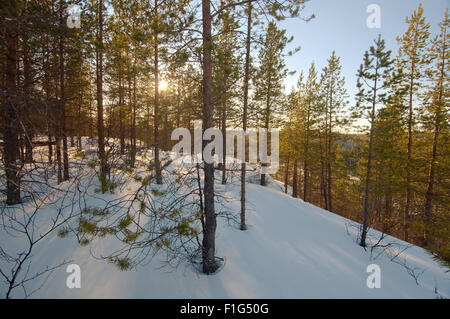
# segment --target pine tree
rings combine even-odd
[[[105,149],[104,132],[104,122],[103,118],[104,114],[103,105],[103,52],[104,48],[103,43],[103,26],[104,22],[103,15],[104,11],[103,0],[98,0],[97,7],[97,19],[96,48],[96,71],[97,93],[97,126],[98,148],[98,154],[100,161],[100,179],[102,183],[106,181],[107,169],[107,161]]]
[[[340,58],[336,56],[335,51],[333,51],[331,56],[328,60],[328,65],[323,69],[320,82],[324,92],[324,103],[322,107],[322,111],[325,115],[325,174],[326,188],[325,190],[327,199],[325,205],[326,209],[333,212],[332,199],[332,183],[333,179],[332,175],[333,157],[334,139],[333,141],[334,130],[345,122],[342,117],[342,113],[347,103],[347,93],[345,87],[345,79],[341,73],[342,67],[340,63]]]
[[[246,16],[246,32],[245,47],[246,51],[245,55],[243,97],[243,115],[242,119],[243,125],[243,129],[245,132],[247,128],[248,112],[248,104],[250,73],[250,54],[251,46],[252,28],[254,17],[253,17],[255,10],[265,16],[269,15],[273,16],[278,20],[282,20],[286,18],[286,16],[293,17],[298,17],[299,13],[305,6],[305,2],[309,0],[289,0],[282,3],[269,1],[265,2],[265,6],[261,6],[261,3],[258,3],[258,6],[254,6],[252,1],[247,1]],[[245,187],[246,165],[246,161],[244,160],[241,166],[241,216],[241,230],[246,230],[245,219]],[[314,18],[314,14],[307,18],[303,21],[308,21]],[[245,1],[239,4],[245,4]]]
[[[215,258],[215,233],[217,225],[214,203],[214,163],[203,162],[204,168],[204,210],[205,222],[203,232],[202,250],[203,272],[207,274],[215,272],[218,267]],[[212,34],[212,24],[211,5],[210,0],[202,0],[202,55],[203,81],[202,85],[203,113],[203,122],[204,130],[213,127],[212,81],[212,49],[213,45]]]
[[[278,29],[274,21],[270,21],[265,32],[265,36],[261,41],[262,45],[259,51],[259,56],[260,64],[254,78],[253,82],[255,87],[255,100],[258,104],[257,110],[254,112],[258,115],[257,120],[261,123],[263,128],[269,129],[276,115],[280,112],[281,100],[283,97],[283,81],[288,73],[284,60],[284,50],[286,46],[292,39],[288,39],[285,34],[287,31]],[[265,174],[261,174],[261,185],[266,186]],[[264,162],[262,165],[265,166]]]
[[[229,9],[223,11],[218,17],[216,22],[218,33],[214,47],[213,69],[214,77],[213,98],[214,102],[218,107],[219,114],[217,116],[220,120],[219,126],[222,132],[223,154],[220,165],[222,172],[222,184],[226,184],[226,155],[227,133],[227,119],[232,120],[234,113],[233,106],[234,98],[238,95],[236,85],[240,77],[239,66],[239,61],[236,55],[239,50],[237,35],[238,22],[237,24],[236,13]]]
[[[424,69],[428,62],[426,51],[428,46],[429,30],[429,24],[425,22],[423,14],[423,9],[420,3],[418,8],[406,21],[409,25],[408,29],[405,34],[397,39],[400,46],[397,59],[399,71],[403,74],[401,87],[408,90],[407,107],[407,116],[406,120],[408,133],[406,150],[407,156],[405,167],[406,171],[405,186],[405,202],[403,216],[403,239],[408,242],[408,229],[411,201],[411,172],[413,168],[413,131],[415,124],[415,120],[413,102],[419,97],[418,94],[423,87]]]
[[[449,83],[449,59],[450,55],[449,50],[449,42],[448,29],[450,22],[447,9],[443,20],[440,25],[440,34],[433,42],[429,55],[435,66],[429,68],[427,71],[431,85],[426,93],[426,99],[424,121],[426,126],[432,126],[433,138],[428,167],[428,178],[424,204],[425,228],[423,243],[427,245],[429,241],[430,228],[432,227],[432,206],[435,183],[436,165],[438,154],[438,145],[439,137],[442,129],[448,126],[448,105],[449,91],[448,87]]]
[[[69,179],[69,169],[68,148],[67,141],[66,118],[66,108],[65,75],[65,59],[64,55],[65,51],[64,46],[64,41],[65,35],[64,33],[66,25],[64,17],[65,17],[64,12],[65,8],[64,1],[60,0],[60,5],[59,11],[60,23],[59,50],[59,58],[60,66],[59,64],[60,80],[60,131],[58,135],[60,140],[62,140],[63,162],[63,180],[65,181]]]
[[[244,79],[243,100],[243,109],[242,124],[244,133],[247,129],[248,103],[249,90],[250,72],[250,54],[251,46],[252,14],[253,6],[250,1],[246,10],[247,17],[246,26],[245,53]],[[246,172],[246,160],[244,159],[241,166],[241,191],[240,193],[241,197],[240,228],[242,230],[246,230],[245,205],[246,200],[245,198],[246,190],[245,192]],[[245,143],[245,139],[243,139],[243,143]]]
[[[161,167],[160,161],[159,130],[159,122],[160,118],[159,105],[159,31],[160,25],[159,21],[160,19],[158,10],[159,8],[158,0],[154,0],[154,29],[155,31],[153,36],[154,38],[154,42],[153,46],[154,52],[154,80],[155,78],[154,87],[155,91],[154,118],[154,139],[155,147],[154,156],[156,176],[156,180],[158,184],[162,184]]]
[[[380,35],[374,42],[375,45],[370,47],[369,51],[365,51],[363,63],[358,71],[358,79],[357,86],[359,90],[357,97],[358,99],[356,108],[358,115],[366,115],[370,122],[369,142],[366,173],[364,193],[364,202],[363,223],[360,238],[360,245],[365,248],[369,219],[369,206],[370,186],[373,152],[374,128],[376,113],[376,105],[380,103],[385,103],[386,91],[392,81],[391,72],[392,74],[394,60],[390,59],[391,51],[385,49],[385,42]]]
[[[125,72],[127,67],[127,61],[126,57],[122,52],[126,50],[130,50],[129,46],[129,42],[126,36],[128,34],[127,25],[127,12],[125,9],[123,1],[112,1],[112,5],[115,13],[114,17],[115,19],[110,22],[111,33],[110,48],[110,56],[109,63],[107,67],[109,75],[109,81],[113,92],[112,99],[117,99],[116,113],[118,113],[119,125],[120,153],[122,156],[125,152],[125,128],[126,122],[124,119],[126,113],[125,96],[125,80],[126,76]],[[117,86],[117,93],[112,89]]]
[[[304,83],[301,76],[298,82],[299,92],[299,106],[297,110],[296,123],[297,121],[297,128],[301,135],[301,152],[300,152],[303,163],[303,168],[302,172],[303,176],[303,200],[308,202],[308,196],[309,182],[308,177],[310,173],[309,170],[309,165],[311,158],[311,151],[312,149],[311,142],[313,138],[313,127],[315,123],[318,109],[318,103],[320,99],[318,95],[320,91],[319,86],[318,77],[314,62],[311,65],[305,82]]]
[[[18,156],[19,144],[18,136],[19,118],[18,90],[16,80],[17,76],[18,46],[18,19],[20,6],[18,1],[10,0],[3,4],[3,9],[6,16],[10,17],[10,21],[5,23],[6,61],[5,79],[6,93],[3,101],[4,105],[3,117],[4,129],[3,138],[5,143],[4,148],[4,158],[6,178],[6,192],[7,196],[6,203],[10,205],[21,203],[20,185],[21,181],[19,160]]]

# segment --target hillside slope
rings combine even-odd
[[[346,219],[289,196],[281,192],[279,183],[271,179],[267,188],[250,182],[247,185],[248,210],[247,217],[249,228],[245,233],[223,219],[218,219],[217,238],[217,255],[226,258],[226,264],[219,273],[209,276],[201,275],[190,264],[183,264],[176,270],[159,269],[161,257],[156,257],[150,264],[141,266],[137,270],[123,271],[104,261],[95,259],[90,252],[90,246],[82,247],[72,238],[59,238],[56,233],[41,243],[34,252],[33,266],[55,264],[64,259],[81,266],[81,289],[70,289],[66,287],[67,272],[65,267],[55,270],[43,287],[32,297],[39,298],[433,298],[450,296],[450,274],[442,267],[423,249],[390,237],[386,238],[382,243],[390,243],[390,250],[375,249],[372,253],[363,249],[356,244],[357,225]],[[369,264],[379,264],[381,271],[381,289],[369,289],[366,284],[368,274],[365,270]],[[239,180],[235,179],[225,186],[217,184],[217,188],[236,200],[229,204],[235,211],[239,211]],[[109,242],[97,241],[97,247],[108,246]],[[374,239],[380,235],[376,232],[370,232]],[[20,298],[20,290],[13,295]],[[400,254],[392,260],[396,253],[403,250]]]

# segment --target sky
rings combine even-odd
[[[439,29],[438,25],[443,19],[445,10],[450,6],[450,0],[425,0],[421,1],[411,0],[311,0],[307,5],[302,15],[306,17],[314,13],[316,18],[307,23],[297,18],[287,20],[280,22],[280,26],[287,29],[287,34],[295,37],[287,49],[292,49],[301,45],[301,50],[293,56],[286,58],[286,63],[289,70],[297,70],[296,74],[286,79],[286,89],[288,93],[296,84],[301,70],[307,72],[313,60],[316,65],[316,69],[321,71],[334,49],[341,58],[341,62],[351,103],[356,92],[356,72],[362,62],[364,52],[373,44],[373,40],[380,34],[385,39],[387,48],[393,51],[393,57],[397,54],[398,48],[396,37],[402,35],[407,29],[405,18],[413,13],[421,2],[424,9],[424,15],[431,28],[431,35],[438,35]],[[377,4],[380,9],[380,28],[368,28],[366,21],[371,14],[366,11],[370,4]]]

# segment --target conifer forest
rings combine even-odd
[[[1,298],[450,298],[450,74],[449,1],[412,1],[295,0],[1,0],[0,9],[0,294]],[[203,308],[180,309],[195,314]]]

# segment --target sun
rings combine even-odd
[[[164,80],[161,80],[159,83],[159,90],[164,90],[168,87],[168,83]]]

